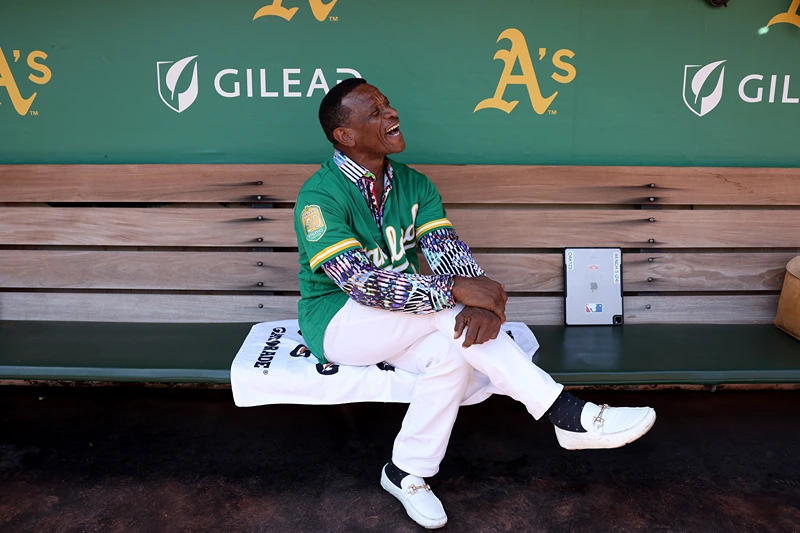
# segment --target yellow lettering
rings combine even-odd
[[[282,0],[273,0],[272,4],[263,7],[258,10],[252,19],[255,20],[260,17],[271,16],[277,16],[288,21],[292,19],[292,18],[299,9],[298,7],[288,9],[282,6]]]
[[[51,80],[52,76],[51,70],[43,64],[35,62],[37,58],[43,61],[47,59],[47,54],[41,51],[34,51],[28,55],[27,62],[29,67],[33,70],[40,73],[40,78],[31,74],[28,76],[29,80],[40,85],[43,85],[47,83]]]
[[[272,4],[263,7],[258,10],[252,20],[262,17],[269,16],[277,16],[289,22],[299,9],[298,7],[286,8],[282,6],[282,0],[273,0]],[[325,21],[338,0],[332,0],[326,4],[323,0],[309,0],[309,4],[315,18],[319,21]]]
[[[319,21],[324,21],[328,16],[338,0],[332,0],[326,4],[321,0],[309,0],[310,6],[315,17]]]
[[[540,115],[544,113],[558,94],[558,90],[547,98],[543,97],[533,66],[528,45],[522,32],[514,28],[510,28],[501,33],[497,39],[498,43],[504,39],[511,41],[511,50],[500,50],[494,55],[494,59],[502,59],[505,65],[493,97],[482,101],[474,109],[472,113],[492,107],[510,114],[520,101],[507,102],[502,99],[508,85],[525,85],[528,89],[528,93],[534,111]],[[511,74],[518,60],[523,74]]]
[[[574,53],[570,50],[566,49],[561,49],[554,54],[553,63],[556,68],[565,71],[565,75],[557,73],[552,74],[552,79],[560,83],[565,84],[573,81],[576,76],[576,69],[572,64],[564,62],[562,58],[566,57],[570,59],[574,57]]]
[[[475,107],[474,112],[488,108],[497,108],[509,114],[519,102],[517,101],[507,102],[502,98],[508,85],[526,85],[533,109],[539,115],[544,114],[559,92],[554,92],[550,97],[544,98],[541,92],[524,35],[518,29],[510,28],[502,32],[498,38],[497,42],[507,38],[511,43],[510,50],[501,49],[494,54],[494,59],[502,59],[505,64],[498,86],[493,97],[482,101]],[[522,71],[521,75],[512,74],[515,65],[518,60]]]
[[[373,264],[377,267],[382,267],[385,262],[387,258],[384,252],[378,247],[374,248],[374,249],[366,251],[367,257],[372,260]]]
[[[16,111],[20,115],[26,115],[38,93],[33,93],[33,95],[26,99],[22,97],[12,73],[3,53],[2,48],[0,48],[0,87],[5,87],[11,99],[13,105]]]
[[[771,19],[767,25],[769,26],[780,23],[788,23],[800,27],[800,15],[797,13],[800,8],[800,0],[793,0],[787,12],[778,14]]]

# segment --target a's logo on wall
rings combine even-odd
[[[725,69],[724,64],[726,60],[721,60],[704,66],[696,65],[684,65],[683,97],[684,103],[694,113],[699,116],[703,116],[709,113],[718,105],[722,98]]]
[[[510,114],[519,102],[518,100],[510,101],[504,100],[504,93],[509,85],[525,85],[534,111],[540,115],[547,113],[555,116],[556,111],[549,108],[558,95],[558,90],[546,97],[542,93],[540,85],[524,35],[518,29],[510,28],[502,32],[496,42],[506,39],[512,43],[510,49],[500,49],[494,54],[494,59],[501,59],[504,63],[504,68],[497,86],[494,96],[478,103],[473,112],[494,107]],[[569,49],[559,49],[552,55],[551,62],[557,71],[552,73],[550,77],[558,83],[567,84],[574,80],[576,76],[575,66],[566,62],[565,58],[572,59],[575,54]],[[547,56],[547,48],[538,48],[538,60],[542,62]],[[522,74],[512,74],[517,63],[518,63]]]
[[[198,95],[198,70],[197,55],[174,61],[163,61],[157,62],[157,71],[158,91],[162,101],[172,110],[181,113],[190,107],[195,101]]]
[[[774,16],[767,24],[768,27],[779,23],[788,23],[800,27],[800,16],[797,11],[800,10],[800,0],[792,0],[791,4],[787,11]]]
[[[38,94],[34,92],[25,99],[22,94],[10,65],[1,47],[0,49],[0,88],[4,88],[8,94],[15,110],[20,116],[30,115],[37,116],[39,111],[30,109]],[[37,50],[31,52],[27,55],[26,62],[29,69],[37,73],[29,73],[27,77],[31,82],[40,85],[45,85],[51,80],[52,76],[51,70],[42,63],[48,57],[46,53]],[[22,58],[21,50],[12,50],[12,64],[16,64]]]
[[[286,8],[282,4],[283,0],[274,0],[271,4],[261,7],[254,15],[253,20],[263,17],[270,16],[276,16],[288,21],[291,20],[299,9],[299,7]],[[308,0],[310,7],[315,18],[319,21],[323,21],[327,19],[335,22],[339,18],[330,16],[331,11],[336,4],[338,0],[332,0],[326,3],[321,0]]]

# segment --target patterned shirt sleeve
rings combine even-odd
[[[452,228],[446,227],[430,231],[420,238],[419,244],[427,261],[435,274],[440,275],[448,274],[456,276],[473,277],[483,276],[485,273],[475,260],[468,245],[460,240]]]
[[[374,308],[418,314],[427,314],[454,307],[455,303],[452,296],[453,275],[438,275],[428,276],[416,274],[407,274],[375,267],[361,249],[354,249],[337,256],[323,264],[322,268],[331,279],[354,300],[360,304]]]

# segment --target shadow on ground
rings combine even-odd
[[[363,404],[330,407],[276,406],[243,409],[234,407],[229,390],[168,390],[139,388],[48,388],[0,387],[0,531],[71,532],[85,531],[222,532],[254,531],[289,532],[421,531],[406,516],[399,504],[379,487],[378,480],[406,408],[401,405]],[[451,518],[444,531],[464,532],[481,531],[800,531],[800,426],[797,414],[799,392],[583,392],[581,396],[618,405],[653,405],[660,416],[654,428],[642,441],[611,451],[569,452],[559,448],[549,422],[534,423],[521,406],[506,398],[492,398],[483,404],[462,409],[441,471],[431,482]]]

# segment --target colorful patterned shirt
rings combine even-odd
[[[321,363],[327,362],[323,352],[325,330],[338,312],[353,296],[382,308],[431,312],[452,305],[452,279],[455,274],[481,273],[464,244],[457,240],[435,185],[424,175],[399,162],[387,160],[392,169],[389,188],[382,205],[376,200],[381,219],[377,220],[365,196],[331,157],[301,187],[294,211],[294,228],[297,239],[300,270],[298,276],[301,297],[298,303],[298,320],[308,347]],[[341,271],[329,267],[330,274],[322,267],[341,255],[362,254],[359,261]],[[423,246],[432,266],[439,271],[433,276],[419,275],[419,249]],[[432,232],[439,236],[434,240],[425,239]]]
[[[406,274],[376,267],[363,250],[354,249],[337,256],[322,265],[323,270],[351,298],[364,306],[421,314],[431,313],[455,306],[452,296],[453,276],[474,277],[484,275],[484,271],[476,263],[468,246],[458,239],[457,235],[451,227],[443,227],[429,232],[418,240],[424,255],[435,275]],[[375,175],[336,149],[333,160],[345,176],[356,185],[364,197],[378,226],[383,229],[383,211],[386,200],[392,187],[393,169],[388,160],[384,177],[384,192],[382,200],[378,203],[374,189]]]

